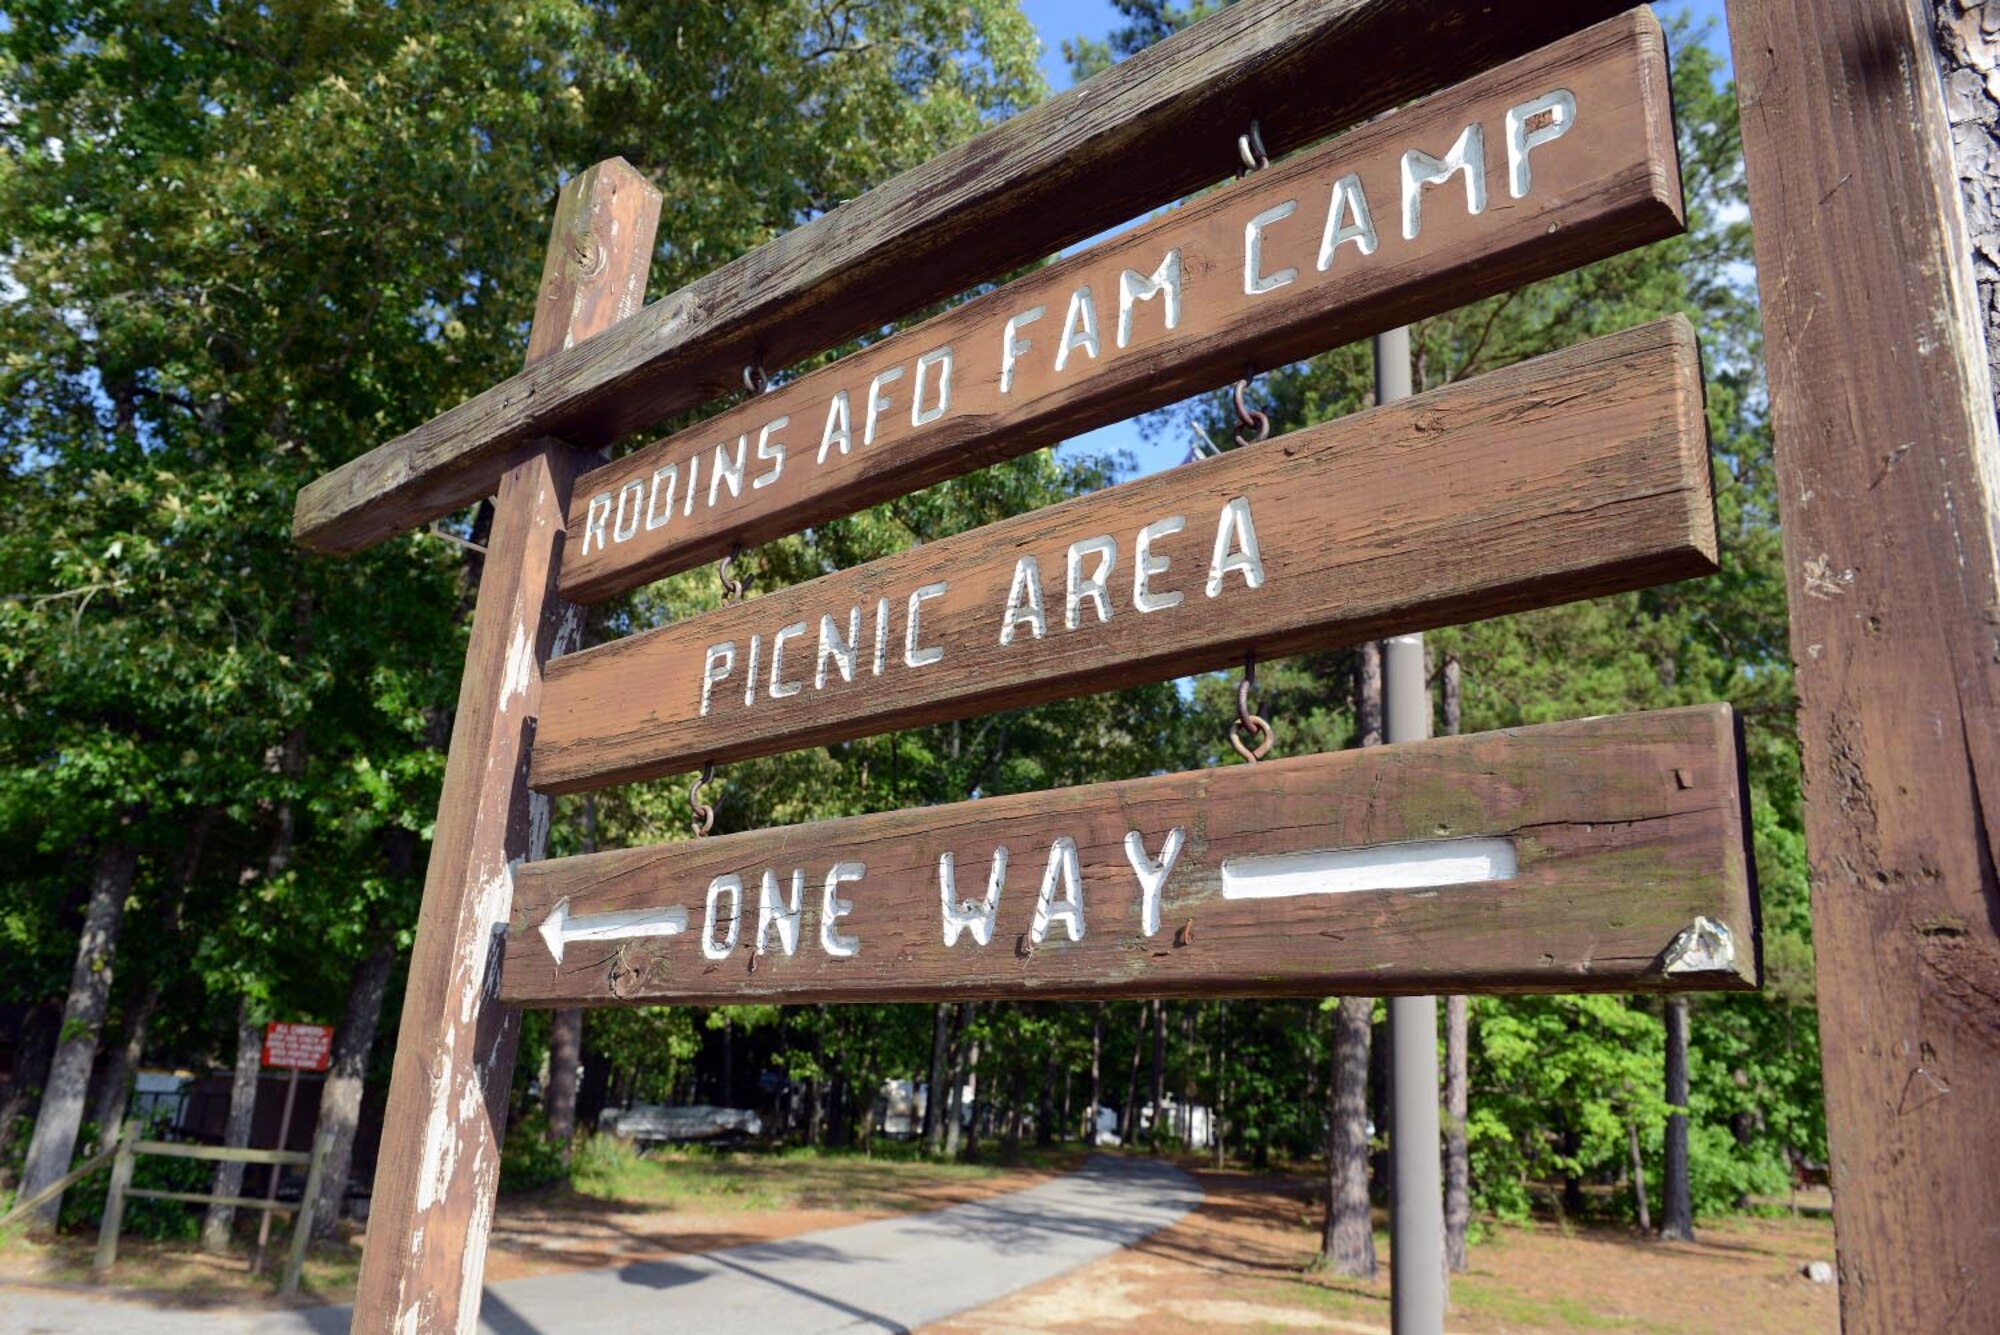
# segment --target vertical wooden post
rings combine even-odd
[[[127,1192],[132,1180],[136,1157],[130,1140],[120,1142],[114,1159],[107,1200],[100,1227],[100,1235],[93,1263],[93,1273],[100,1278],[108,1274],[116,1260]]]
[[[321,1130],[316,1137],[309,1162],[307,1178],[299,1208],[295,1213],[288,1257],[280,1292],[289,1298],[297,1293],[313,1230],[313,1218],[327,1159],[331,1149],[334,1131]]]
[[[2000,579],[1996,574],[2000,442],[1928,0],[1729,0],[1765,330],[1798,687],[1820,1012],[1844,1326],[1849,1332],[1944,1333],[1990,1321],[1991,1285],[2000,1268],[2000,910],[1995,823],[2000,817]]]
[[[408,1332],[472,1331],[476,1327],[519,1019],[497,1001],[499,950],[511,901],[511,866],[544,852],[549,804],[526,787],[544,664],[580,640],[582,610],[559,599],[556,589],[571,484],[598,456],[558,442],[541,442],[505,473],[501,482],[474,616],[406,992],[355,1310],[354,1329]],[[643,298],[661,198],[623,159],[611,159],[578,174],[561,191],[528,349],[529,365],[638,311]]]

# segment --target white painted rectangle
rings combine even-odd
[[[1513,840],[1502,838],[1463,838],[1224,859],[1220,871],[1224,899],[1266,899],[1385,890],[1422,889],[1507,880],[1516,875],[1517,858]]]

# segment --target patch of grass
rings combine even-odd
[[[1640,1318],[1601,1313],[1581,1301],[1561,1296],[1540,1297],[1523,1294],[1513,1288],[1477,1276],[1453,1276],[1450,1291],[1451,1304],[1467,1312],[1538,1329],[1589,1331],[1604,1330],[1645,1332],[1649,1335],[1671,1335],[1673,1328]]]
[[[911,1195],[915,1191],[988,1180],[1002,1171],[992,1166],[932,1162],[912,1156],[871,1156],[796,1148],[766,1152],[679,1147],[644,1152],[617,1138],[601,1136],[580,1140],[572,1159],[571,1183],[577,1193],[622,1204],[720,1212],[789,1209],[864,1210],[917,1210],[935,1208],[935,1203]]]

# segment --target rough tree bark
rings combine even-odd
[[[1099,1121],[1102,1093],[1102,1062],[1104,1023],[1106,1003],[1100,1001],[1095,1006],[1093,1018],[1090,1076],[1091,1081],[1088,1120],[1084,1133],[1085,1147],[1095,1148],[1098,1143]]]
[[[1670,1108],[1665,1135],[1662,1238],[1693,1241],[1693,1224],[1689,1167],[1689,1125],[1686,1109],[1689,1098],[1688,1048],[1689,1044],[1689,1011],[1686,997],[1672,997],[1666,1004],[1665,1096]]]
[[[324,1163],[320,1196],[314,1205],[312,1228],[314,1238],[329,1238],[334,1234],[346,1193],[369,1060],[396,956],[393,938],[386,937],[377,942],[353,973],[346,1007],[333,1038],[330,1065],[322,1087],[317,1122],[318,1131],[332,1136]]]
[[[5,1086],[4,1096],[0,1096],[0,1182],[11,1176],[3,1166],[10,1158],[18,1127],[35,1113],[49,1072],[61,1026],[62,1003],[49,998],[28,1010],[23,1020],[14,1060],[14,1069]]]
[[[1167,1034],[1166,1001],[1155,1001],[1153,1016],[1153,1044],[1151,1074],[1151,1123],[1149,1141],[1151,1152],[1157,1154],[1161,1148],[1165,1125],[1163,1104],[1164,1100],[1166,1073],[1166,1040]]]
[[[147,980],[140,996],[127,1005],[120,1042],[109,1053],[103,1068],[92,1120],[96,1125],[99,1146],[108,1146],[121,1136],[136,1072],[143,1055],[152,1019],[157,1010],[161,995],[161,980],[155,976]]]
[[[262,1022],[252,1009],[249,997],[240,1000],[230,1101],[224,1135],[224,1147],[239,1149],[249,1147],[261,1064]],[[203,1249],[215,1254],[229,1251],[236,1208],[226,1205],[209,1205],[205,1211],[201,1244]],[[244,1166],[241,1162],[221,1162],[216,1169],[210,1194],[223,1197],[241,1197]]]
[[[922,1144],[925,1155],[935,1157],[941,1149],[950,1029],[950,1003],[937,1003],[933,1008],[933,1025],[932,1046],[926,1085],[926,1094],[922,1125]]]
[[[1470,1213],[1468,1129],[1469,1108],[1469,1072],[1467,1059],[1469,1031],[1469,997],[1455,994],[1447,998],[1446,1012],[1445,1143],[1445,1213],[1447,1266],[1452,1273],[1465,1273],[1469,1268],[1467,1237]]]
[[[1628,1121],[1629,1151],[1638,1227],[1643,1234],[1651,1231],[1649,1202],[1645,1177],[1644,1163],[1636,1120]]]
[[[137,850],[121,840],[105,846],[95,862],[91,891],[57,1043],[27,1153],[20,1194],[25,1197],[45,1188],[68,1171],[81,1125],[91,1073],[108,1003],[120,926],[136,873]],[[53,1230],[58,1220],[62,1196],[57,1195],[33,1212],[29,1220],[30,1228]]]
[[[1469,1112],[1469,998],[1461,994],[1446,998],[1445,1143],[1445,1215],[1447,1268],[1452,1273],[1465,1273],[1469,1268],[1467,1237],[1470,1215],[1468,1122]],[[1443,726],[1445,736],[1459,736],[1462,722],[1461,667],[1456,655],[1446,654],[1441,669]]]
[[[955,1158],[959,1154],[963,1137],[968,1049],[972,1048],[971,1060],[976,1062],[976,1048],[971,1042],[971,1027],[976,1011],[976,1002],[959,1003],[958,1018],[952,1042],[953,1053],[950,1065],[950,1087],[947,1093],[946,1109],[947,1113],[943,1149],[946,1158]]]
[[[584,1018],[582,1007],[570,1007],[552,1011],[551,1018],[548,1083],[544,1095],[547,1140],[559,1147],[564,1163],[568,1164],[575,1131],[579,1068],[581,1059]],[[584,797],[581,842],[585,854],[597,852],[597,821],[595,793]]]
[[[1129,1071],[1126,1094],[1121,1112],[1121,1145],[1129,1147],[1133,1143],[1138,1124],[1137,1117],[1138,1081],[1142,1063],[1147,1029],[1150,1022],[1150,1008],[1158,1002],[1142,1001],[1140,1005],[1139,1022],[1135,1029],[1133,1053]]]
[[[1370,1161],[1368,1127],[1373,998],[1345,997],[1339,1001],[1329,1093],[1328,1203],[1319,1265],[1341,1275],[1373,1278],[1377,1269],[1369,1188]],[[1379,641],[1361,644],[1356,657],[1354,692],[1358,746],[1380,746],[1384,739],[1382,654]]]
[[[1320,1265],[1346,1277],[1374,1278],[1377,1268],[1369,1190],[1368,1081],[1372,1035],[1372,999],[1348,997],[1340,999],[1335,1035],[1331,1091],[1329,1155],[1329,1199]]]

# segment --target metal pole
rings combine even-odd
[[[275,1147],[280,1152],[285,1151],[292,1115],[300,1070],[295,1066],[290,1069]],[[271,1210],[267,1208],[261,1212],[256,1252],[252,1267],[252,1273],[261,1273],[270,1234]],[[274,1162],[271,1166],[267,1187],[266,1203],[275,1202],[282,1166]]]
[[[1392,1325],[1395,1335],[1443,1335],[1446,1293],[1436,997],[1390,998],[1389,1016],[1392,1053],[1391,1216]],[[1384,642],[1385,740],[1391,745],[1430,737],[1431,713],[1422,634],[1406,634]],[[1410,345],[1407,328],[1397,328],[1375,338],[1376,394],[1378,405],[1412,394]]]

